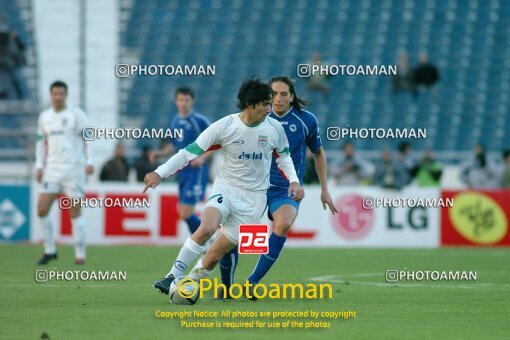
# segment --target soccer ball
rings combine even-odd
[[[192,305],[196,303],[199,297],[199,283],[192,278],[188,276],[178,276],[171,284],[169,290],[169,301],[174,304],[181,305]]]

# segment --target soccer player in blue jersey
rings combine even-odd
[[[183,138],[177,138],[169,139],[170,143],[166,144],[163,150],[154,153],[152,157],[168,156],[184,148],[196,140],[199,135],[210,125],[210,121],[203,115],[194,111],[193,108],[195,97],[194,91],[188,87],[180,87],[175,92],[175,102],[179,113],[173,117],[170,124],[171,130],[178,129],[182,129],[183,133]],[[204,198],[208,177],[208,165],[206,161],[208,156],[203,156],[192,160],[189,164],[178,173],[179,197],[179,212],[180,216],[188,225],[191,235],[195,232],[200,224],[200,219],[195,214],[195,204]]]
[[[293,82],[287,75],[271,78],[270,84],[274,93],[270,117],[276,119],[283,127],[289,142],[290,152],[297,175],[302,184],[305,168],[306,147],[312,152],[321,187],[321,199],[324,209],[329,208],[333,214],[339,213],[333,204],[327,185],[327,162],[325,152],[322,147],[317,119],[312,113],[303,109],[307,102],[297,96]],[[296,201],[287,195],[289,183],[278,169],[273,158],[270,176],[270,186],[267,192],[268,216],[273,222],[273,231],[269,239],[269,254],[261,255],[254,270],[247,280],[251,283],[256,285],[267,273],[278,258],[286,240],[286,236],[291,226],[297,217],[300,201]],[[227,253],[220,262],[220,267],[222,280],[228,289],[233,282],[233,277],[238,257],[236,247],[231,252]],[[256,300],[255,296],[251,293],[251,299]]]

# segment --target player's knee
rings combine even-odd
[[[73,208],[70,209],[70,214],[71,218],[76,218],[80,216],[81,214],[81,212],[79,208],[77,207]]]
[[[181,203],[180,205],[179,203],[179,214],[181,218],[185,220],[189,218],[190,216],[194,214],[194,205]]]
[[[279,219],[275,221],[273,227],[273,231],[279,236],[286,236],[293,222],[291,218],[284,217]]]
[[[47,216],[49,211],[47,210],[50,210],[45,207],[39,206],[38,205],[37,212],[38,217],[43,218],[41,217],[45,217]]]
[[[197,229],[193,235],[193,238],[197,243],[202,244],[209,240],[213,235],[215,231],[215,228],[212,228],[212,227],[205,224],[201,224],[198,229]]]
[[[225,254],[222,250],[218,249],[217,250],[211,249],[207,251],[208,255],[208,263],[212,264],[210,265],[216,264],[220,261]]]
[[[188,208],[183,208],[181,207],[179,211],[179,214],[182,219],[185,220],[187,219],[194,213],[193,210],[192,210]]]
[[[215,267],[218,263],[219,262],[219,258],[212,252],[208,251],[202,260],[203,269],[204,268],[210,270],[214,269]]]

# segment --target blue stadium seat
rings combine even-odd
[[[470,150],[479,139],[483,139],[488,148],[502,149],[510,135],[510,120],[508,112],[510,81],[509,69],[510,47],[506,28],[510,26],[510,1],[476,1],[462,2],[435,0],[427,1],[406,1],[330,0],[286,2],[282,0],[241,1],[205,0],[182,2],[159,0],[134,0],[130,21],[122,35],[121,44],[140,53],[142,63],[169,64],[216,64],[216,75],[211,77],[140,77],[135,79],[122,114],[128,116],[144,116],[146,126],[168,121],[174,110],[170,104],[173,91],[179,86],[191,85],[198,93],[197,110],[215,119],[235,111],[237,88],[243,80],[253,75],[265,78],[278,74],[289,74],[296,78],[296,64],[309,62],[314,52],[320,52],[325,62],[343,64],[395,64],[401,51],[407,51],[413,64],[417,64],[419,52],[425,52],[440,70],[441,80],[434,94],[424,93],[415,100],[408,93],[393,97],[390,93],[391,77],[330,77],[330,98],[327,102],[319,95],[307,92],[305,79],[297,79],[297,92],[314,99],[310,110],[316,113],[322,125],[336,125],[348,123],[352,126],[416,127],[429,129],[429,141],[416,141],[416,149],[428,147],[437,150]],[[379,141],[360,141],[357,148],[368,150],[382,149]],[[327,147],[338,148],[340,143],[325,141]]]

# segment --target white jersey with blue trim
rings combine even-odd
[[[280,123],[273,118],[267,117],[261,122],[253,126],[246,125],[239,117],[240,113],[235,113],[218,120],[201,133],[194,143],[189,144],[186,148],[182,149],[155,171],[162,177],[167,177],[173,175],[185,166],[192,160],[207,151],[220,149],[223,156],[223,161],[218,175],[214,181],[219,183],[223,182],[246,190],[259,191],[266,191],[269,186],[269,176],[272,159],[276,156],[276,163],[281,172],[289,182],[299,182],[289,151],[289,147],[286,135]]]

